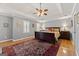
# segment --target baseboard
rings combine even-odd
[[[22,38],[14,40],[13,41],[23,40],[29,38],[33,37],[32,38],[35,36],[30,36],[28,37]]]
[[[22,38],[14,40],[15,39],[13,39],[1,40],[0,43],[10,41],[16,41],[25,39],[33,37],[32,38],[35,36],[30,36],[28,37]]]
[[[13,41],[13,39],[8,39],[6,40],[1,40],[0,43],[3,42],[9,41]]]

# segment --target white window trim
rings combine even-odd
[[[30,23],[29,21],[24,21],[26,20],[23,21],[24,25],[23,33],[29,33],[30,31],[30,25],[29,27]]]

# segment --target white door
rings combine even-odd
[[[77,55],[79,55],[79,15],[75,15],[74,18],[74,40],[75,42]]]

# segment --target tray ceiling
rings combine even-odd
[[[11,12],[9,13],[13,12],[14,14],[14,11],[22,13],[25,15],[29,15],[28,16],[36,18],[36,20],[46,20],[44,21],[48,20],[46,21],[50,20],[54,20],[62,17],[71,15],[72,14],[74,9],[75,9],[75,6],[74,5],[76,4],[72,3],[42,3],[42,8],[47,8],[48,9],[48,13],[47,14],[49,15],[43,16],[40,17],[35,14],[32,14],[35,12],[35,8],[39,8],[40,4],[39,6],[39,3],[0,3],[0,12],[2,8],[3,9],[5,10],[3,11],[7,10],[7,13]]]

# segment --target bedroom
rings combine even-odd
[[[72,56],[77,55],[79,55],[78,38],[79,38],[78,35],[78,31],[79,27],[77,26],[79,26],[78,21],[75,20],[78,20],[78,13],[79,9],[78,9],[79,4],[75,3],[0,3],[0,34],[1,32],[0,37],[0,55],[15,56],[19,55],[20,56],[30,56],[28,55],[33,56],[56,56],[61,55],[59,56],[68,55]],[[72,53],[67,53],[70,51]],[[40,11],[40,9],[42,10],[44,11]],[[45,14],[44,12],[45,9]],[[64,47],[65,46],[67,47]],[[67,50],[69,51],[66,51]]]

